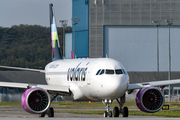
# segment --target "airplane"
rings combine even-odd
[[[109,58],[92,58],[84,59],[86,58],[78,59],[63,59],[60,51],[60,47],[57,30],[53,8],[53,4],[49,4],[50,12],[50,25],[51,29],[52,51],[53,61],[46,65],[45,70],[32,69],[26,68],[15,67],[5,66],[0,66],[0,68],[22,70],[27,71],[44,73],[47,85],[35,84],[20,83],[6,82],[0,82],[0,88],[6,87],[26,89],[22,96],[21,101],[22,106],[25,111],[31,113],[36,114],[40,114],[40,117],[45,117],[46,113],[50,117],[54,117],[54,109],[50,105],[53,100],[58,96],[61,96],[64,100],[77,101],[102,101],[106,105],[104,113],[104,117],[119,117],[120,113],[124,117],[128,117],[128,107],[124,106],[125,101],[126,93],[131,94],[135,89],[139,89],[135,99],[137,106],[140,110],[144,112],[151,113],[158,112],[163,107],[164,103],[164,96],[162,90],[166,85],[176,84],[180,83],[180,79],[174,80],[167,80],[152,82],[138,83],[130,84],[129,77],[127,72],[124,67],[119,61]],[[114,107],[112,112],[109,105],[113,102],[113,99],[117,101],[119,105]],[[50,94],[54,97],[51,99]]]

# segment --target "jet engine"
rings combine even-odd
[[[30,113],[39,114],[45,112],[49,107],[51,102],[50,97],[47,91],[41,88],[35,87],[36,88],[32,88],[25,91],[22,96],[21,101],[22,106],[24,110]]]
[[[136,104],[139,109],[144,112],[151,113],[157,112],[158,111],[163,107],[164,103],[164,97],[162,93],[158,88],[151,86],[147,87],[146,87],[139,90],[136,96]]]

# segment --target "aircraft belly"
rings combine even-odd
[[[97,93],[94,88],[94,86],[88,84],[86,85],[82,87],[81,88],[82,92],[83,91],[85,97],[90,101],[97,101],[98,100]]]
[[[82,84],[74,83],[70,83],[67,85],[70,85],[70,89],[72,93],[72,94],[71,96],[67,96],[63,97],[64,100],[77,101],[99,101],[97,94],[91,86],[87,85],[87,83]]]
[[[90,100],[85,97],[86,96],[78,98],[74,99],[74,95],[73,94],[70,96],[61,96],[63,100],[68,101],[88,101]]]
[[[72,83],[69,83],[68,86],[70,86],[70,90],[72,93],[72,97],[73,99],[71,100],[76,101],[83,101],[88,100],[86,97],[86,95],[88,91],[89,90],[85,89],[86,87],[85,86],[81,84],[82,85],[78,85],[78,83],[76,82]]]

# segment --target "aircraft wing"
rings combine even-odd
[[[35,84],[21,83],[6,82],[0,82],[0,88],[6,87],[10,88],[14,88],[27,89],[37,87],[39,87],[46,90],[50,93],[53,94],[64,95],[68,95],[70,94],[69,87],[70,86],[65,86],[51,85],[45,85]]]
[[[129,84],[128,89],[129,90],[140,89],[148,85],[156,87],[160,87],[170,85],[176,84],[180,84],[180,79],[175,79],[177,80],[167,80],[159,81],[151,82],[137,83],[133,84]]]
[[[39,85],[35,86],[38,87],[42,88],[46,90],[50,93],[52,94],[65,95],[70,95],[71,94],[70,89],[70,87],[68,86],[64,86],[50,85]]]
[[[69,87],[70,86],[65,86],[49,85],[45,85],[35,84],[21,83],[5,82],[0,82],[0,88],[5,87],[18,88],[23,89],[27,89],[35,87],[39,87],[46,90],[51,94],[62,95],[68,95],[70,94]],[[45,70],[32,69],[26,68],[15,67],[5,66],[0,66],[0,68],[11,69],[26,71],[36,72],[45,73]]]
[[[4,66],[0,66],[0,68],[11,69],[19,70],[26,71],[36,72],[45,73],[45,70],[34,69],[24,68],[16,67]]]

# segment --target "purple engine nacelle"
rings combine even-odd
[[[30,113],[40,114],[41,113],[45,112],[49,107],[51,102],[50,97],[47,91],[41,88],[35,87],[36,88],[32,88],[25,91],[22,96],[21,101],[22,106],[24,110]]]
[[[147,87],[146,87],[139,90],[136,96],[136,104],[139,109],[144,112],[151,113],[157,112],[158,111],[163,107],[164,103],[164,97],[162,93],[158,88],[151,86]]]

